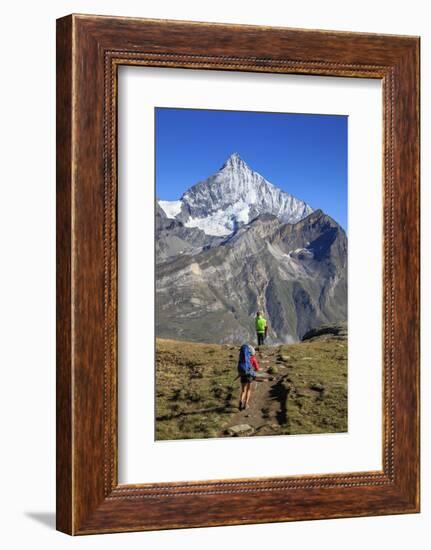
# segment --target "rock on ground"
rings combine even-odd
[[[226,431],[227,431],[228,435],[233,436],[248,436],[253,435],[253,434],[255,430],[250,425],[246,424],[241,424],[229,427]]]
[[[302,341],[311,340],[317,339],[317,338],[321,339],[336,338],[342,340],[347,339],[347,322],[341,322],[332,324],[322,325],[309,331],[302,337]]]

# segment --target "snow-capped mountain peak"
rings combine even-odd
[[[283,223],[295,223],[308,215],[314,210],[304,202],[283,191],[268,181],[261,175],[250,168],[238,153],[232,153],[217,173],[194,185],[185,192],[179,201],[159,201],[159,204],[168,216],[182,221],[186,227],[198,227],[208,234],[218,236],[231,234],[240,226],[246,224],[261,214],[272,214],[278,217]]]
[[[224,163],[219,171],[224,170],[242,170],[248,167],[244,160],[240,157],[239,153],[235,152],[233,152]]]

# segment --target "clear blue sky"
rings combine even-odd
[[[205,110],[165,108],[155,108],[156,133],[156,196],[164,200],[177,200],[191,186],[216,172],[232,152],[237,152],[249,166],[275,185],[307,203],[315,209],[319,208],[332,217],[347,231],[347,116]]]

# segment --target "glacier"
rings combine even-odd
[[[170,201],[159,200],[158,203],[165,213],[168,218],[174,218],[180,213],[182,205],[182,200]]]

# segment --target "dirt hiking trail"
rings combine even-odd
[[[260,369],[256,376],[260,380],[253,383],[251,396],[248,409],[239,411],[230,418],[228,423],[218,435],[223,436],[229,435],[244,436],[256,434],[267,435],[279,433],[280,427],[286,425],[288,421],[287,414],[287,401],[290,388],[288,377],[289,368],[280,358],[281,346],[261,346],[255,350]],[[239,389],[237,402],[239,403]]]

